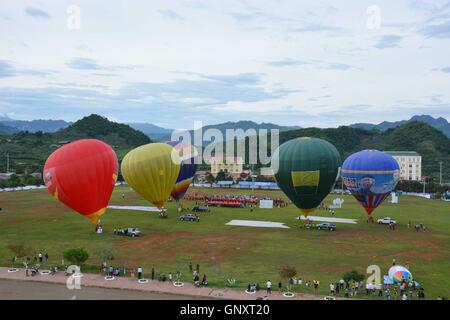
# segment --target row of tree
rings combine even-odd
[[[0,180],[0,188],[12,188],[26,186],[39,186],[43,184],[43,180],[39,177],[35,177],[31,175],[22,175],[12,174],[10,178],[6,180]]]

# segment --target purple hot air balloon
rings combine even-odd
[[[170,142],[165,142],[176,149],[182,160],[179,174],[177,180],[173,189],[171,193],[171,197],[177,201],[177,202],[183,198],[193,180],[194,177],[197,170],[197,165],[194,160],[198,153],[196,149],[193,145],[187,143],[183,143],[178,141],[168,141]]]

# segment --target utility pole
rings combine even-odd
[[[6,166],[6,173],[9,173],[10,163],[9,152],[7,152],[6,155],[6,161],[7,159]]]
[[[440,185],[442,185],[442,166],[443,162],[441,160],[440,165]]]

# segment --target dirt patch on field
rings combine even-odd
[[[15,219],[17,220],[10,220],[6,222],[6,225],[16,225],[21,224],[25,221],[21,220]]]
[[[135,263],[142,263],[146,261],[162,261],[168,263],[175,263],[179,257],[185,257],[197,262],[220,263],[224,261],[228,261],[237,255],[253,246],[252,240],[240,239],[227,234],[206,235],[196,234],[189,232],[169,232],[161,234],[146,235],[138,239],[124,239],[116,242],[115,245],[117,249],[125,254],[130,262]]]
[[[361,250],[365,245],[370,251],[366,255],[377,257],[388,262],[394,257],[400,261],[424,260],[429,261],[447,260],[449,255],[442,244],[432,238],[433,234],[429,232],[425,233],[417,233],[412,230],[398,230],[394,231],[386,230],[361,231],[353,230],[338,231],[335,236],[335,243],[336,247],[345,252],[356,250]]]

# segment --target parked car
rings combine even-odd
[[[332,231],[336,231],[336,225],[328,223],[321,223],[323,224],[318,224],[317,227],[318,230],[325,230]]]
[[[192,212],[210,212],[210,210],[208,206],[206,206],[202,207],[197,205],[192,208]]]
[[[199,222],[200,221],[199,217],[193,214],[189,213],[187,214],[183,214],[185,215],[180,216],[179,220],[182,221],[195,221]]]
[[[126,228],[124,229],[119,229],[115,230],[114,234],[120,235],[132,237],[137,237],[141,236],[141,232],[139,229],[135,228]]]
[[[397,223],[396,220],[393,219],[389,217],[384,217],[386,218],[378,219],[377,222],[379,224],[383,224],[388,225],[392,223],[392,224],[396,224]]]

